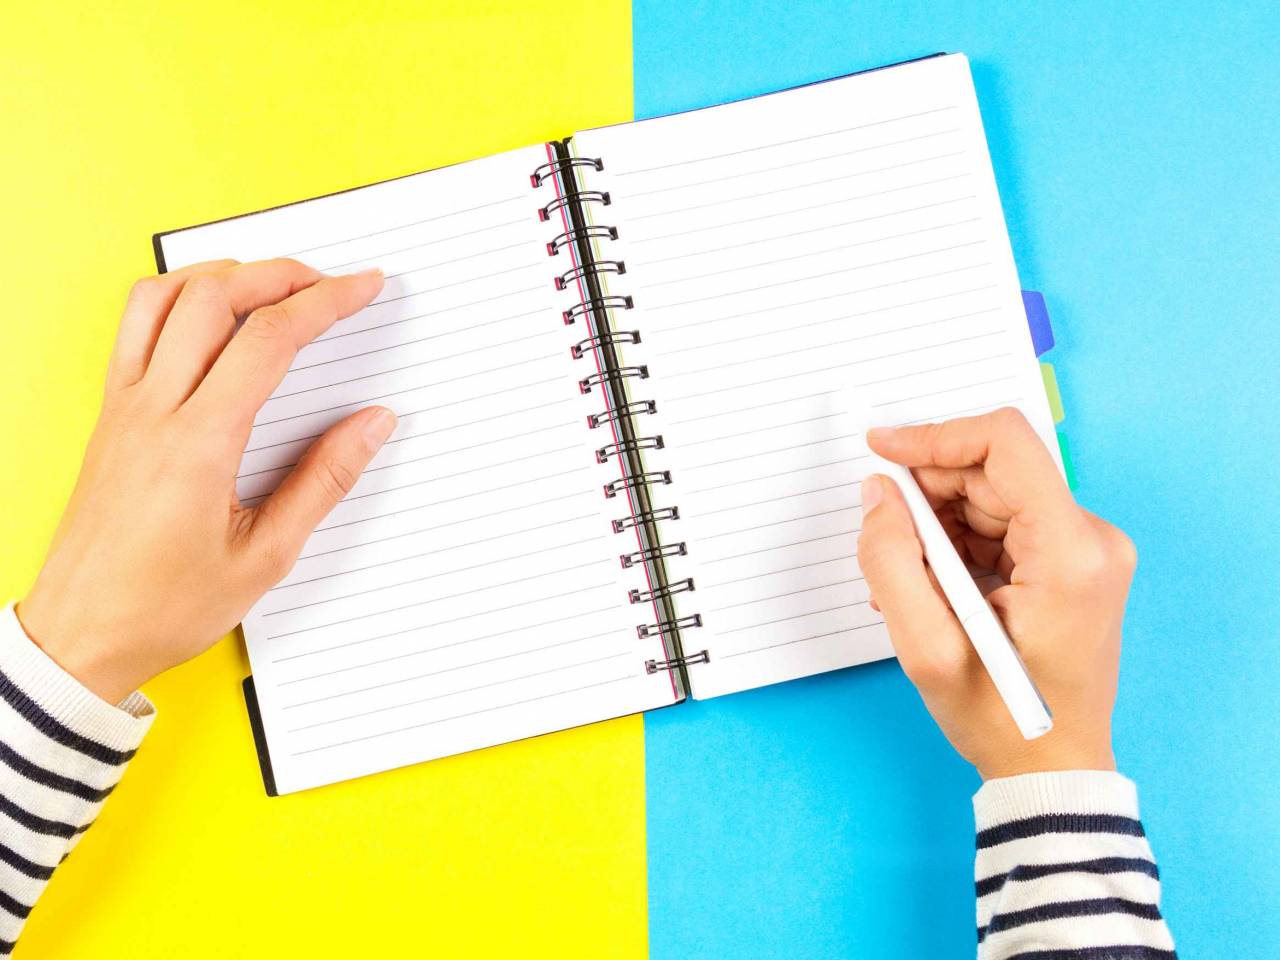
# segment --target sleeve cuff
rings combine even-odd
[[[89,690],[52,660],[41,648],[27,637],[16,615],[13,603],[0,611],[0,690],[13,708],[24,715],[29,712],[43,713],[74,732],[111,750],[125,752],[136,750],[154,719],[155,711],[150,701],[140,692],[134,692],[117,705],[111,705]]]
[[[1110,771],[1078,770],[1028,774],[987,781],[973,797],[976,826],[980,830],[1010,822],[1048,814],[1109,814],[1139,820],[1136,784],[1119,773]]]

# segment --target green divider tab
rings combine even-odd
[[[1057,431],[1057,438],[1063,464],[1066,479],[1071,490],[1077,489],[1077,479],[1070,451],[1070,447],[1067,436],[1061,431]]]
[[[1045,361],[1040,363],[1044,386],[1055,425],[1060,424],[1066,418],[1053,366]]]

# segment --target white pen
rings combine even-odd
[[[995,612],[981,593],[909,469],[872,453],[873,471],[885,474],[896,482],[903,494],[928,561],[948,601],[1024,738],[1031,741],[1052,729],[1051,714]]]

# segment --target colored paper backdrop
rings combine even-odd
[[[47,3],[8,10],[0,46],[0,199],[7,218],[0,245],[6,300],[0,368],[0,593],[19,596],[31,579],[77,469],[127,278],[151,271],[150,232],[500,150],[632,114],[632,17],[636,116],[696,106],[943,49],[970,55],[1024,286],[1045,291],[1059,342],[1053,353],[1084,502],[1131,532],[1143,556],[1131,606],[1117,732],[1120,762],[1141,784],[1146,821],[1164,870],[1167,911],[1185,957],[1270,956],[1280,941],[1276,679],[1280,674],[1276,389],[1280,188],[1270,156],[1279,140],[1280,16],[1270,5],[1114,4],[638,2],[484,3],[242,4],[214,7]],[[972,957],[970,772],[950,753],[894,665],[887,663],[650,716],[607,724],[269,802],[261,793],[237,688],[246,666],[234,644],[228,643],[149,687],[163,717],[99,823],[57,875],[18,949],[30,957],[243,957],[421,952],[472,957]]]
[[[1280,139],[1280,9],[1273,4],[1099,3],[776,2],[635,0],[635,110],[641,116],[712,103],[941,50],[966,52],[971,60],[1023,287],[1044,291],[1059,342],[1053,353],[1083,503],[1128,530],[1143,557],[1130,606],[1116,734],[1119,763],[1140,784],[1145,821],[1164,874],[1166,910],[1183,957],[1273,956],[1280,944],[1280,770],[1276,683],[1280,680],[1280,470],[1280,432],[1274,410],[1280,343],[1280,183],[1273,158]],[[974,953],[970,795],[977,780],[951,755],[895,666],[884,664],[653,715],[646,722],[651,957],[970,958]]]
[[[615,2],[501,3],[237,3],[220,4],[78,3],[7,4],[0,39],[0,205],[0,276],[4,277],[3,352],[0,356],[0,593],[19,596],[34,574],[76,472],[81,447],[95,416],[105,362],[129,280],[153,271],[150,233],[503,150],[631,115],[629,7]],[[161,715],[123,783],[36,908],[16,953],[34,960],[84,960],[107,957],[187,958],[608,956],[636,959],[646,956],[642,727],[637,717],[269,801],[262,790],[238,683],[247,670],[237,644],[228,642],[147,687]],[[565,24],[591,23],[589,45]]]

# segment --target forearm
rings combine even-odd
[[[1173,960],[1175,947],[1160,910],[1160,886],[1155,861],[1139,819],[1136,787],[1120,774],[1101,771],[1072,771],[1026,775],[988,781],[974,798],[977,833],[976,881],[979,960],[1093,960]]]
[[[11,607],[0,609],[0,956],[11,952],[30,910],[59,863],[91,825],[149,727],[155,713],[146,698],[136,692],[116,707],[102,701],[57,665],[26,637]]]

